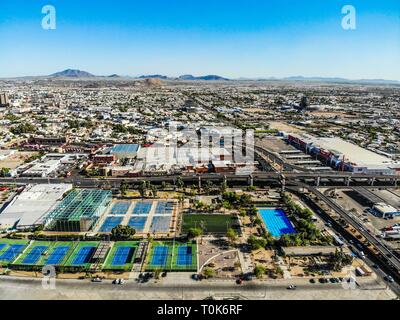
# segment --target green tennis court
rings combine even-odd
[[[188,242],[181,242],[166,241],[162,242],[156,242],[152,243],[147,260],[146,270],[150,271],[152,270],[175,271],[193,271],[197,269],[197,247],[196,243]]]
[[[107,257],[102,270],[122,270],[126,271],[131,270],[134,262],[135,256],[138,246],[139,242],[135,241],[124,241],[120,242],[115,242],[110,252]]]

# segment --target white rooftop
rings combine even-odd
[[[3,226],[13,226],[17,223],[18,227],[25,227],[38,224],[43,216],[56,204],[57,200],[61,199],[65,192],[72,189],[72,184],[41,184],[37,185],[28,185],[24,191],[20,195],[16,196],[0,215],[0,228]]]
[[[376,153],[352,143],[336,137],[327,137],[321,138],[308,135],[299,135],[299,138],[304,140],[309,143],[313,143],[314,146],[322,148],[333,153],[341,158],[345,157],[346,162],[350,162],[362,167],[364,166],[370,168],[381,168],[390,166],[398,164],[398,163],[387,157]]]

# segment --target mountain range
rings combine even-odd
[[[176,77],[171,77],[159,74],[143,75],[137,77],[123,76],[116,74],[105,76],[100,76],[94,75],[88,72],[76,69],[68,69],[43,77],[22,77],[25,78],[79,78],[121,78],[144,79],[176,80],[187,81],[229,81],[233,80],[240,81],[281,81],[316,82],[320,82],[344,84],[370,84],[393,85],[400,85],[400,81],[380,79],[365,79],[353,80],[337,77],[313,77],[295,76],[280,78],[275,77],[255,78],[246,78],[230,79],[216,75],[193,76],[189,74]]]

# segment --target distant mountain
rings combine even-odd
[[[121,76],[117,74],[111,74],[113,75],[109,75],[108,78],[121,78]]]
[[[154,75],[143,75],[138,78],[141,79],[161,79],[165,80],[169,79],[169,77],[162,75],[156,74]]]
[[[52,74],[51,77],[58,77],[77,78],[87,78],[96,77],[92,74],[88,73],[89,72],[73,69],[68,69],[66,70]]]
[[[190,81],[193,80],[216,81],[229,81],[229,79],[216,75],[212,75],[200,76],[196,77],[192,75],[183,75],[178,78],[180,80]]]

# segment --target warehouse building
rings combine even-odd
[[[118,145],[114,145],[110,152],[110,154],[115,156],[118,159],[134,159],[137,155],[137,154],[140,149],[140,145],[136,144],[116,144]]]
[[[72,184],[55,184],[51,185],[45,184],[39,184],[37,185],[28,185],[22,193],[16,196],[6,208],[0,214],[0,229],[4,230],[7,229],[25,229],[44,224],[43,218],[56,204],[66,192],[72,189]]]
[[[105,211],[112,199],[112,192],[109,190],[76,189],[71,192],[64,198],[60,204],[45,217],[45,224],[47,229],[62,232],[86,232],[90,230],[95,226],[99,219]]]
[[[348,171],[361,174],[385,174],[389,175],[399,173],[400,171],[400,163],[393,160],[385,156],[376,153],[336,137],[325,137],[321,138],[305,134],[290,134],[287,138],[288,143],[305,152],[313,156],[324,164],[332,167],[340,171]]]
[[[383,218],[389,217],[400,216],[400,210],[399,210],[388,204],[384,203],[378,203],[373,206],[373,210],[377,213],[377,215]]]

